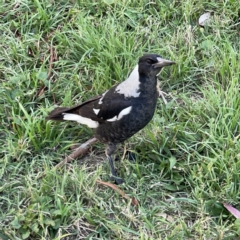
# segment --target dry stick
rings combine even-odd
[[[57,169],[61,167],[67,163],[75,159],[81,155],[87,154],[86,153],[91,145],[92,145],[96,142],[98,141],[95,137],[88,140],[88,141],[82,144],[73,152],[59,163],[55,166],[55,169]]]
[[[136,198],[132,198],[130,197],[126,194],[114,184],[108,182],[104,182],[100,180],[97,180],[97,183],[107,186],[118,192],[120,195],[126,199],[130,199],[133,206],[134,205],[139,205],[139,203]]]
[[[48,81],[50,79],[52,72],[53,61],[55,56],[54,57],[55,54],[53,52],[53,47],[51,43],[50,50],[50,61],[48,75]]]

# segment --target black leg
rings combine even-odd
[[[117,176],[114,166],[113,161],[111,156],[115,150],[116,146],[116,145],[111,143],[107,145],[106,150],[106,155],[108,159],[111,171],[112,176],[116,184],[121,184],[125,181],[121,178],[117,177]]]

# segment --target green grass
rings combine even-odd
[[[222,203],[228,203],[240,210],[240,46],[240,6],[238,0],[224,1],[169,0],[159,1],[117,1],[113,0],[97,1],[53,1],[33,0],[16,1],[10,0],[0,2],[0,119],[0,239],[129,239],[240,239],[239,222],[224,209]],[[45,122],[45,117],[56,105],[71,106],[103,92],[115,84],[125,79],[141,55],[146,52],[157,53],[178,63],[174,67],[165,69],[160,76],[161,88],[168,94],[166,106],[160,98],[155,115],[148,126],[125,143],[126,149],[136,153],[137,161],[133,163],[126,160],[116,163],[120,175],[126,180],[120,188],[130,196],[137,198],[140,204],[137,209],[113,190],[97,184],[96,179],[108,180],[109,168],[104,155],[104,145],[97,143],[86,158],[73,161],[64,169],[56,171],[51,169],[71,151],[69,147],[75,143],[81,143],[92,137],[92,131],[78,124]],[[198,17],[207,11],[212,12],[212,21],[203,29],[198,26]],[[123,151],[121,145],[118,154],[121,159]],[[51,48],[54,62],[51,67]],[[42,172],[47,175],[39,179]],[[42,94],[37,94],[44,87]]]

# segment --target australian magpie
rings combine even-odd
[[[78,105],[69,108],[63,107],[59,107],[55,109],[48,115],[47,120],[62,120],[75,121],[81,124],[87,125],[89,128],[93,128],[95,133],[95,137],[100,141],[106,144],[106,148],[105,152],[110,164],[111,172],[114,179],[117,184],[121,184],[123,180],[117,176],[112,159],[112,155],[114,152],[117,144],[122,142],[129,138],[146,126],[153,117],[157,101],[159,94],[157,86],[157,75],[163,67],[174,64],[176,62],[164,59],[159,55],[155,54],[146,54],[140,58],[137,64],[127,79],[108,90],[101,95],[92,98]]]

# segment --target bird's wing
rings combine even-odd
[[[111,122],[116,121],[126,115],[131,111],[132,103],[130,99],[126,99],[123,94],[116,93],[114,88],[103,94],[90,99],[78,105],[74,106],[70,108],[59,107],[55,109],[51,112],[47,118],[47,120],[63,120],[64,114],[74,114],[99,122],[99,123],[107,121]]]
[[[126,99],[123,94],[118,94],[120,93],[115,92],[115,87],[113,87],[113,88],[101,95],[101,97],[81,106],[78,110],[78,114],[84,117],[90,118],[95,121],[101,122],[106,121],[112,121],[119,120],[119,115],[121,115],[120,117],[127,114],[131,109],[130,110],[131,105],[131,101],[130,99]]]

